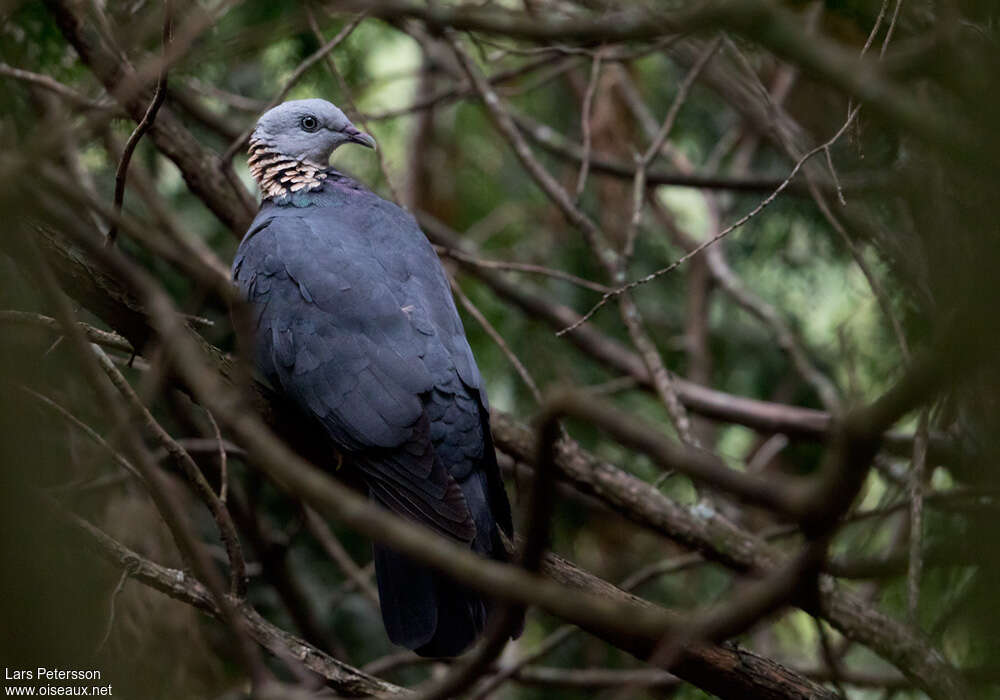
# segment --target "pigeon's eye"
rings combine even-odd
[[[304,131],[311,132],[317,131],[319,127],[319,123],[315,116],[307,115],[300,119],[300,126]]]

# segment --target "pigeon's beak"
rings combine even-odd
[[[376,149],[376,142],[373,137],[359,130],[351,124],[343,131],[348,137],[348,141],[365,146],[372,149]]]

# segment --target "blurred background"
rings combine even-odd
[[[171,37],[164,54],[162,2],[0,2],[0,201],[6,226],[0,244],[0,542],[0,656],[5,667],[99,668],[123,698],[238,698],[249,692],[248,676],[222,624],[109,565],[56,511],[77,513],[150,561],[179,570],[185,566],[144,485],[113,456],[129,434],[140,436],[162,469],[166,486],[220,572],[227,558],[212,517],[163,448],[134,420],[123,423],[95,390],[59,322],[60,308],[93,327],[120,334],[104,349],[161,425],[195,458],[215,488],[227,474],[228,502],[248,563],[248,601],[265,619],[345,662],[406,687],[446,671],[389,645],[373,598],[370,542],[347,528],[309,518],[301,504],[252,467],[240,445],[174,381],[130,298],[84,274],[82,237],[104,235],[114,221],[115,169],[166,65],[165,103],[129,163],[117,249],[154,276],[211,346],[238,355],[227,302],[208,272],[226,271],[258,197],[245,165],[245,132],[275,99],[322,97],[335,103],[378,142],[379,151],[341,148],[331,163],[416,214],[457,286],[458,305],[496,412],[529,426],[543,395],[560,386],[588,392],[669,435],[715,453],[733,469],[778,480],[819,470],[833,418],[876,399],[933,343],[949,380],[897,424],[836,531],[827,556],[830,585],[899,622],[945,660],[975,698],[1000,697],[996,468],[1000,430],[996,353],[1000,237],[996,220],[1000,9],[990,0],[835,0],[712,4],[536,0],[472,3],[373,3],[171,2]],[[618,584],[653,564],[663,568],[633,592],[673,611],[698,612],[735,596],[747,573],[670,538],[596,493],[564,482],[552,518],[552,549],[598,577]],[[923,698],[937,693],[870,646],[864,635],[791,606],[758,622],[733,641],[849,698]],[[501,698],[710,697],[706,692],[577,629],[490,693]],[[688,513],[711,512],[783,554],[801,542],[795,524],[671,472],[583,421],[567,421],[568,434],[587,452],[654,488]],[[596,247],[533,180],[449,45],[449,25],[539,164],[602,234]],[[631,328],[617,297],[601,307],[580,331],[555,335],[620,285],[660,271],[738,222],[723,238],[628,294],[640,322]],[[544,647],[563,622],[533,609],[523,634],[497,662],[508,666]],[[531,479],[526,457],[497,440],[514,510],[522,510]],[[657,389],[648,379],[660,365],[675,378]],[[625,16],[657,27],[629,35]],[[559,33],[574,21],[596,30]]]

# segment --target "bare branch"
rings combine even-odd
[[[603,293],[611,289],[605,285],[591,281],[563,271],[534,264],[508,261],[484,260],[454,248],[436,245],[435,249],[439,255],[456,260],[469,266],[487,269],[495,269],[543,275],[564,281],[592,291]]]
[[[400,695],[405,692],[402,688],[364,673],[337,660],[304,641],[289,634],[264,619],[245,602],[233,600],[232,604],[238,612],[249,633],[259,645],[281,660],[293,659],[324,678],[326,682],[340,692],[350,696]],[[71,526],[84,535],[101,556],[132,578],[173,598],[197,608],[213,617],[225,619],[210,594],[201,584],[181,571],[162,567],[129,549],[89,523],[73,515],[63,514]]]
[[[99,364],[125,399],[134,416],[141,421],[149,432],[161,445],[186,474],[198,494],[215,518],[222,540],[226,547],[230,564],[230,593],[240,599],[246,595],[246,567],[238,537],[231,517],[225,505],[211,487],[198,466],[183,447],[159,424],[142,402],[139,396],[106,355],[98,349],[96,351]]]
[[[927,457],[927,440],[929,419],[928,410],[924,408],[918,420],[909,484],[910,507],[909,562],[907,573],[907,607],[908,621],[915,627],[919,627],[918,611],[923,560],[923,521],[924,487]]]
[[[92,99],[63,84],[48,76],[13,67],[0,61],[0,75],[18,80],[41,87],[85,109],[102,110],[108,110],[113,108],[113,102]]]
[[[591,146],[591,116],[593,101],[597,89],[601,71],[601,62],[604,51],[598,50],[593,57],[590,75],[583,101],[581,117],[581,123],[583,139],[583,152],[575,192],[575,198],[578,203],[585,189],[590,166]]]
[[[61,326],[57,320],[44,315],[28,312],[8,310],[0,310],[0,323],[15,325],[38,327],[57,333],[61,332]],[[82,322],[78,322],[79,327],[90,341],[108,348],[132,354],[136,351],[126,338],[116,333],[99,329]]]
[[[348,578],[356,584],[358,589],[377,610],[379,606],[378,592],[371,582],[369,576],[357,565],[326,523],[313,509],[305,508],[305,515],[307,528],[326,553],[341,569]]]
[[[503,337],[461,289],[457,283],[452,277],[451,282],[452,290],[462,306],[480,325],[501,350],[511,363],[532,394],[538,404],[542,404],[542,396],[537,384],[523,363],[511,349]]]
[[[163,59],[151,102],[136,127],[131,134],[121,154],[116,173],[113,207],[116,214],[120,214],[123,204],[128,168],[134,151],[143,135],[150,129],[166,97],[167,71],[166,55],[169,49],[171,37],[172,18],[171,0],[164,0],[164,14],[162,34],[162,47]],[[107,234],[107,245],[114,245],[117,235],[117,218],[114,218]]]

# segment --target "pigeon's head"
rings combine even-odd
[[[285,102],[271,109],[261,116],[251,137],[251,141],[263,144],[271,151],[300,160],[309,160],[324,166],[335,149],[345,143],[355,143],[375,149],[376,144],[373,138],[357,129],[340,109],[328,101],[320,99],[304,99]]]

